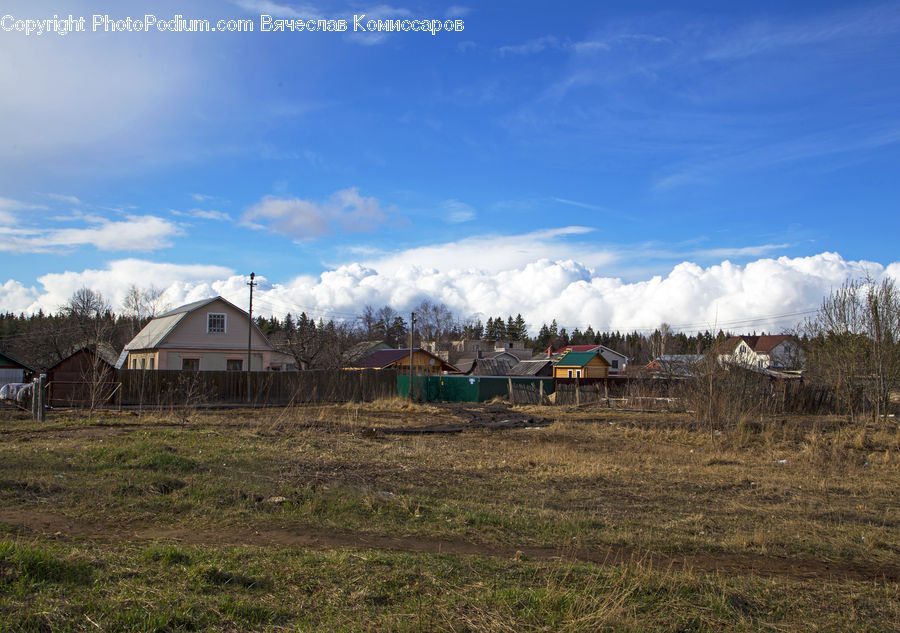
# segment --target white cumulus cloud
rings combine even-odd
[[[352,319],[366,305],[390,305],[405,314],[424,298],[445,303],[459,318],[522,315],[533,331],[555,319],[560,326],[626,331],[652,329],[664,322],[684,330],[727,329],[740,332],[782,331],[801,321],[805,312],[817,309],[823,297],[850,278],[891,276],[900,280],[900,264],[845,260],[839,254],[826,252],[806,257],[763,258],[741,265],[726,261],[705,267],[689,261],[676,265],[665,274],[630,282],[600,273],[587,264],[570,258],[518,260],[503,268],[467,267],[392,266],[391,258],[366,264],[352,263],[328,270],[317,276],[304,275],[276,284],[259,275],[253,312],[281,315],[304,311],[315,318]],[[12,278],[0,287],[0,309],[14,311],[55,310],[83,285],[100,291],[118,308],[130,285],[165,287],[165,300],[172,306],[220,294],[243,308],[247,302],[247,279],[224,267],[154,263],[133,258],[110,262],[105,269],[44,275],[38,279],[39,287],[29,288]]]

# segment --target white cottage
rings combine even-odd
[[[180,306],[151,320],[126,346],[118,365],[125,369],[213,371],[246,371],[249,334],[252,371],[295,369],[294,360],[290,355],[277,351],[271,343],[254,323],[249,323],[249,314],[220,296]]]

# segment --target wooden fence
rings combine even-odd
[[[691,402],[697,398],[691,392],[699,387],[695,381],[687,379],[609,378],[605,379],[573,379],[555,379],[555,394],[552,400],[555,405],[572,405],[597,404],[611,408],[669,411],[677,412],[691,409]],[[727,397],[746,404],[752,404],[753,409],[772,414],[792,413],[811,414],[828,414],[837,412],[838,404],[833,389],[827,386],[808,384],[798,380],[781,380],[746,372],[726,384],[720,383],[715,385],[714,389],[727,389]]]
[[[284,405],[294,403],[369,401],[397,396],[396,372],[392,370],[310,370],[295,372],[251,372],[251,405]],[[247,373],[231,371],[197,372],[174,370],[138,370],[119,370],[118,377],[121,384],[121,402],[123,406],[165,407],[170,406],[198,406],[218,404],[247,404]]]

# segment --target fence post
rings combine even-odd
[[[543,406],[544,402],[544,382],[543,380],[539,380],[539,406]]]
[[[512,377],[508,375],[508,393],[510,404],[515,404],[515,399],[513,390]]]
[[[36,422],[37,418],[37,408],[39,396],[39,378],[33,378],[32,385],[31,420]]]
[[[38,402],[37,421],[41,422],[45,422],[45,388],[46,374],[39,374],[38,383],[39,388],[38,395]]]
[[[575,393],[576,407],[580,406],[580,379],[576,377],[575,380]]]

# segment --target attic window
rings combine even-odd
[[[208,318],[207,333],[225,333],[226,329],[225,325],[226,321],[226,315],[223,313],[208,313]]]

